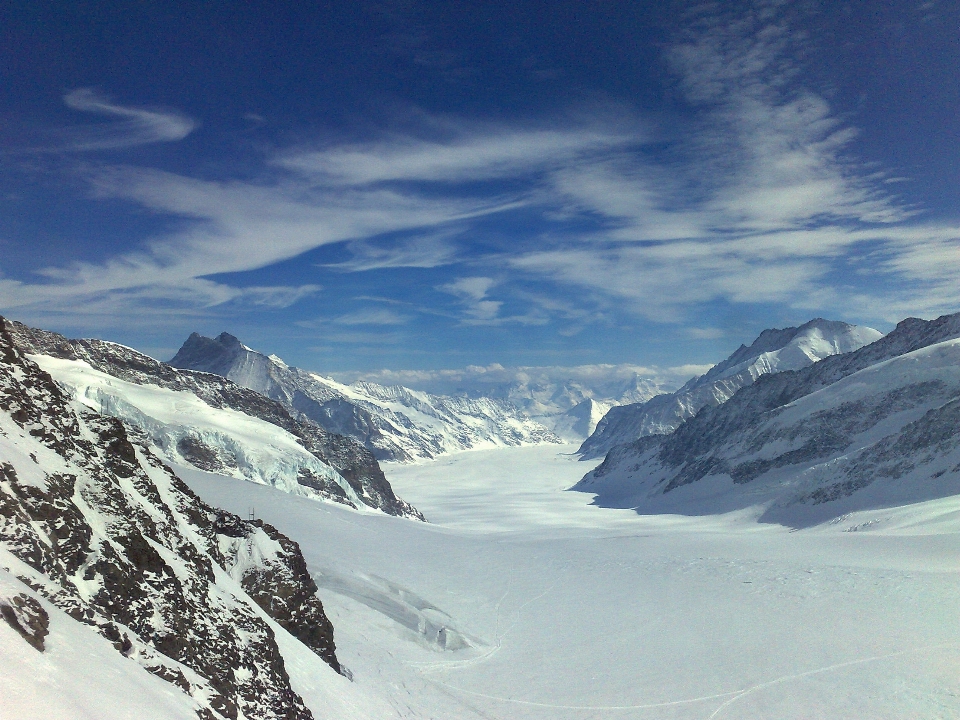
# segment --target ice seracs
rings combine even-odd
[[[871,328],[817,318],[797,327],[765,330],[749,347],[743,345],[728,358],[701,376],[693,379],[674,393],[658,395],[644,402],[613,407],[598,424],[593,434],[584,441],[578,452],[586,458],[601,457],[616,445],[632,442],[640,437],[669,434],[686,419],[692,417],[703,407],[719,405],[727,400],[739,389],[754,382],[762,375],[800,369],[832,355],[853,351],[880,338],[883,334]]]

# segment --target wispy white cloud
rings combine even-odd
[[[341,325],[402,325],[407,323],[411,320],[410,316],[401,314],[392,310],[383,308],[368,308],[345,314],[336,318],[334,322]]]
[[[432,268],[454,263],[458,260],[459,252],[453,240],[463,231],[459,228],[451,228],[446,230],[417,235],[413,237],[389,242],[369,240],[360,240],[348,242],[346,246],[352,257],[345,262],[325,264],[323,267],[350,272],[356,272],[390,268]]]
[[[182,140],[196,128],[196,122],[176,111],[131,107],[118,104],[91,88],[78,88],[67,93],[63,99],[67,106],[78,111],[118,118],[113,122],[76,128],[63,132],[68,141],[56,149],[80,152],[124,148],[159,142],[172,142]]]
[[[712,365],[706,364],[686,364],[678,366],[673,366],[666,369],[666,373],[670,376],[688,379],[702,375],[711,369]]]
[[[496,281],[488,277],[465,277],[440,286],[437,289],[459,298],[466,308],[466,313],[470,322],[483,323],[489,323],[498,319],[498,315],[503,302],[489,299],[488,294],[491,288],[496,285]]]
[[[755,2],[752,11],[728,17],[722,5],[705,6],[690,22],[690,35],[666,54],[684,98],[698,118],[671,140],[671,152],[654,156],[644,150],[647,134],[635,119],[583,118],[534,127],[435,121],[418,134],[386,134],[369,142],[286,149],[266,158],[271,180],[216,182],[146,168],[101,166],[86,175],[98,198],[127,200],[158,213],[186,218],[185,229],[140,243],[101,261],[42,267],[37,281],[0,279],[0,306],[70,313],[126,302],[135,307],[209,308],[233,302],[274,306],[295,302],[317,291],[311,286],[266,289],[238,288],[214,277],[264,268],[325,245],[344,243],[353,258],[327,267],[349,272],[394,268],[437,268],[467,261],[472,274],[437,286],[452,297],[460,322],[471,324],[542,323],[553,317],[567,334],[604,319],[599,301],[654,320],[682,320],[692,306],[720,299],[735,303],[781,303],[802,308],[856,310],[868,318],[895,313],[930,313],[959,306],[960,226],[923,220],[891,194],[892,179],[853,161],[855,129],[840,121],[825,100],[803,84],[794,34],[781,2]],[[121,106],[87,89],[66,96],[69,106],[115,119],[77,134],[74,148],[92,150],[182,139],[195,124],[178,113]],[[498,255],[469,256],[464,250],[479,218],[520,208],[554,219],[590,220],[592,230],[566,229],[557,235],[518,241]],[[540,281],[538,294],[528,296],[529,311],[507,316],[508,302],[524,299],[514,279]],[[872,275],[868,281],[837,277],[841,263]]]
[[[889,319],[892,313],[949,311],[960,304],[960,290],[949,279],[960,259],[960,225],[917,220],[918,208],[905,206],[889,193],[890,178],[861,166],[847,155],[857,131],[839,121],[823,98],[803,87],[799,66],[794,62],[796,37],[781,11],[785,4],[757,2],[754,13],[729,18],[715,5],[705,6],[688,39],[667,53],[688,101],[699,109],[700,118],[691,135],[680,141],[674,161],[656,164],[637,156],[570,167],[552,175],[552,189],[577,209],[606,219],[609,227],[586,237],[503,258],[505,266],[626,301],[633,311],[652,319],[681,320],[688,308],[719,299],[739,303],[782,303],[796,307],[865,313],[860,316]],[[837,267],[857,255],[869,277],[838,279]]]
[[[119,293],[129,301],[139,297],[162,296],[177,303],[209,307],[234,300],[271,305],[300,299],[312,293],[300,287],[262,291],[237,288],[207,277],[262,268],[323,245],[395,231],[454,223],[503,208],[500,200],[445,198],[427,199],[391,190],[327,192],[316,196],[304,185],[289,182],[269,185],[204,181],[155,170],[116,166],[95,171],[89,179],[99,198],[126,198],[151,209],[194,219],[194,223],[184,231],[146,242],[140,247],[98,262],[84,262],[41,268],[38,272],[45,282],[0,281],[0,307],[58,306],[66,313],[77,312],[77,300],[105,293]],[[394,257],[394,265],[405,264]]]
[[[629,301],[629,310],[652,320],[681,321],[686,307],[723,298],[738,302],[788,302],[794,297],[813,288],[815,281],[827,272],[817,260],[758,262],[738,253],[726,252],[715,244],[687,242],[648,246],[566,249],[530,253],[508,260],[511,267],[568,285],[581,286]]]
[[[601,127],[583,127],[559,129],[478,128],[472,132],[460,131],[448,139],[428,141],[402,137],[370,144],[286,154],[276,160],[278,165],[333,185],[360,185],[397,181],[469,182],[527,175],[550,168],[560,168],[579,159],[637,144],[639,139],[636,133],[606,131]]]
[[[703,327],[690,327],[685,329],[685,334],[694,339],[709,340],[713,340],[722,338],[726,336],[727,332],[721,328]]]
[[[286,308],[307,297],[314,296],[322,290],[321,286],[313,284],[308,284],[297,286],[257,286],[234,289],[236,293],[233,299],[237,299],[261,306],[273,308]]]

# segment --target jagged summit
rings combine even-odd
[[[120,419],[145,434],[154,452],[169,462],[273,486],[292,493],[339,502],[359,509],[374,508],[389,514],[423,519],[417,510],[396,496],[373,455],[354,439],[330,432],[294,414],[279,402],[215,374],[175,368],[124,346],[97,340],[70,340],[60,335],[0,318],[0,326],[4,326],[21,350],[32,354],[35,361],[88,407]]]
[[[215,374],[224,375],[220,370],[231,366],[235,360],[246,348],[236,337],[226,332],[222,333],[213,339],[206,337],[194,332],[188,338],[174,357],[167,363],[176,367],[182,367]]]
[[[640,437],[670,433],[686,419],[692,417],[703,407],[719,405],[727,400],[738,390],[766,374],[800,369],[829,356],[853,351],[882,337],[881,333],[871,328],[817,318],[797,327],[764,330],[750,346],[741,345],[732,355],[701,376],[692,379],[674,394],[656,396],[646,402],[613,407],[599,423],[593,434],[581,445],[579,452],[586,458],[603,456],[617,445],[631,442]]]
[[[829,345],[836,352],[849,352],[866,343],[858,341],[865,339],[870,342],[880,337],[880,333],[869,328],[862,328],[839,321],[832,321],[821,318],[816,318],[799,326],[780,329],[772,328],[764,330],[751,345],[747,346],[742,344],[731,356],[714,367],[704,375],[690,382],[701,385],[730,373],[732,369],[746,362],[750,362],[764,354],[780,351],[792,343],[801,352],[814,359],[809,353],[817,346]],[[819,360],[825,354],[817,353],[815,359]]]

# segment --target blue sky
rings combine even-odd
[[[389,0],[345,3],[23,3],[0,10],[0,313],[43,327],[124,342],[166,360],[192,330],[210,335],[225,330],[294,364],[324,371],[630,363],[657,368],[716,362],[766,327],[796,325],[818,315],[888,329],[900,318],[960,311],[960,9],[955,2],[595,2],[433,3]]]

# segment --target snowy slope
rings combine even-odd
[[[141,430],[149,440],[153,450],[168,462],[199,465],[237,478],[271,485],[287,491],[319,499],[341,500],[355,508],[365,507],[355,491],[337,471],[307,451],[296,437],[282,428],[236,410],[212,408],[192,393],[126,382],[91,368],[86,362],[31,355],[31,359],[69,390],[78,401],[97,412],[121,419],[127,425]],[[304,481],[307,476],[317,480],[309,484]],[[334,484],[340,491],[327,489]]]
[[[390,466],[390,482],[429,513],[435,523],[414,523],[379,513],[368,513],[189,468],[182,476],[206,502],[244,515],[250,508],[299,544],[336,632],[337,658],[354,678],[348,683],[289,633],[270,624],[293,689],[317,718],[404,718],[415,720],[571,720],[626,717],[642,720],[805,720],[809,718],[950,718],[960,715],[960,624],[955,605],[960,539],[959,496],[878,511],[845,514],[830,524],[796,532],[774,524],[756,524],[757,508],[722,516],[648,516],[590,505],[587,494],[564,491],[583,471],[569,446],[541,445],[452,454],[424,464]],[[195,717],[181,710],[195,701],[170,684],[167,691],[98,634],[64,640],[63,623],[81,635],[87,630],[47,600],[0,573],[0,599],[32,593],[50,617],[45,652],[40,654],[0,621],[0,658],[25,672],[0,674],[0,718],[9,707],[19,717],[79,717],[89,707],[88,717]],[[277,557],[284,543],[213,510],[219,530],[203,547],[226,555],[216,571],[217,586],[227,587],[260,561]],[[803,375],[802,387],[827,388],[884,355],[874,347],[869,357],[849,358],[813,379],[804,372],[767,376],[785,393],[787,375]],[[894,353],[943,333],[943,327],[927,333],[894,334],[885,351]],[[0,441],[14,437],[46,464],[44,441],[7,425]],[[45,482],[30,455],[15,457],[20,487]],[[865,397],[851,385],[844,397],[857,403]],[[761,380],[752,408],[767,394]],[[186,512],[187,526],[204,515]],[[937,361],[940,368],[951,367],[951,355]],[[144,708],[128,701],[142,693]],[[39,516],[31,527],[48,528]],[[12,486],[0,482],[0,498]],[[256,710],[246,717],[270,717]]]
[[[7,328],[0,328],[0,621],[0,651],[5,669],[0,675],[0,716],[22,718],[77,717],[118,718],[151,717],[252,718],[298,720],[320,717],[365,718],[385,713],[386,708],[362,696],[339,672],[332,631],[298,546],[263,521],[249,522],[201,502],[151,451],[147,439],[112,417],[96,413],[69,395],[17,348]]]
[[[562,413],[537,417],[540,421],[551,426],[552,430],[559,436],[569,441],[579,441],[583,438],[589,437],[603,418],[613,406],[612,403],[600,401],[590,398],[583,400],[576,405]]]
[[[120,418],[131,427],[137,428],[149,441],[154,452],[170,462],[186,464],[256,482],[266,483],[314,498],[334,500],[358,508],[372,507],[390,514],[421,518],[416,510],[395,496],[375,459],[365,448],[349,438],[328,433],[312,422],[295,419],[281,404],[216,375],[175,369],[124,346],[96,340],[68,340],[62,336],[2,320],[15,342],[80,401],[95,411]]]
[[[403,387],[360,382],[348,386],[322,376],[289,366],[275,356],[267,356],[252,350],[225,332],[212,340],[193,333],[170,363],[176,367],[218,374],[273,399],[330,431],[352,437],[372,451],[378,459],[404,462],[426,459],[458,450],[561,442],[554,434],[509,403],[491,399],[437,396]]]
[[[847,355],[839,355],[797,372],[767,377],[720,406],[703,411],[667,437],[648,437],[613,449],[600,466],[581,480],[576,489],[597,494],[599,504],[636,508],[640,512],[713,513],[755,506],[766,508],[762,519],[808,525],[851,511],[905,504],[960,493],[960,339],[960,314],[933,321],[905,321],[885,339]]]
[[[703,375],[692,380],[675,393],[656,396],[644,403],[614,407],[597,426],[596,430],[582,445],[579,451],[585,458],[601,457],[616,445],[628,443],[644,436],[668,434],[703,407],[719,405],[727,400],[739,389],[754,382],[762,375],[800,369],[829,356],[853,351],[880,338],[882,334],[873,329],[820,319],[815,319],[797,328],[775,329],[766,330],[748,347],[742,345],[735,353]]]
[[[0,675],[0,718],[35,720],[74,720],[81,718],[172,720],[194,717],[199,704],[164,680],[150,673],[140,664],[129,660],[119,653],[110,641],[98,634],[94,628],[78,622],[30,588],[8,571],[0,568],[0,606],[11,606],[15,599],[29,597],[48,615],[48,626],[42,654],[26,642],[8,623],[0,623],[0,653],[5,669]]]

